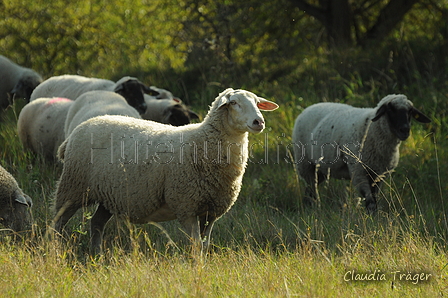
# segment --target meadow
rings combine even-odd
[[[446,54],[448,50],[447,1],[420,0],[404,1],[337,1],[346,5],[349,44],[335,42],[330,19],[337,20],[330,8],[335,1],[171,0],[46,1],[2,0],[0,6],[0,53],[21,65],[36,70],[45,78],[69,73],[116,80],[125,75],[138,77],[142,82],[170,90],[203,117],[217,94],[228,87],[246,89],[279,104],[279,110],[264,113],[266,128],[260,135],[250,135],[251,154],[237,203],[214,225],[209,256],[199,257],[191,254],[189,241],[177,221],[136,225],[112,219],[106,227],[104,256],[96,258],[89,257],[89,222],[93,209],[81,209],[67,225],[68,236],[62,242],[46,237],[51,228],[53,196],[62,168],[23,150],[16,133],[17,117],[25,102],[19,100],[0,114],[0,163],[15,177],[22,188],[33,200],[33,229],[18,236],[0,226],[0,297],[444,297],[448,296],[448,177],[448,82]],[[291,159],[291,132],[295,118],[306,106],[323,101],[343,102],[361,107],[374,107],[381,98],[389,93],[403,93],[433,121],[429,124],[413,123],[411,135],[400,147],[401,159],[394,173],[386,178],[381,188],[378,213],[367,214],[350,182],[330,180],[319,187],[320,204],[312,208],[303,205],[304,183],[298,180]],[[379,24],[384,34],[369,34]],[[308,3],[315,9],[302,9],[300,3]],[[390,3],[400,4],[390,8],[394,13],[386,13]]]
[[[386,178],[381,190],[378,213],[368,215],[363,206],[358,204],[358,195],[348,181],[331,180],[320,188],[320,205],[313,208],[302,205],[304,183],[298,182],[290,154],[291,131],[295,117],[308,105],[321,100],[316,94],[263,86],[253,88],[266,91],[260,95],[279,103],[280,110],[263,114],[267,124],[264,133],[250,136],[251,155],[238,201],[215,225],[212,235],[212,247],[209,256],[199,257],[191,254],[188,240],[176,221],[156,224],[135,225],[113,220],[107,225],[105,236],[106,249],[103,257],[91,258],[88,253],[88,227],[92,209],[81,210],[67,225],[71,235],[62,242],[45,237],[51,225],[53,193],[62,168],[23,150],[16,133],[16,120],[24,102],[18,101],[3,114],[0,126],[0,163],[15,176],[22,189],[33,198],[34,228],[17,239],[9,230],[1,230],[0,256],[1,276],[0,281],[1,297],[275,297],[328,297],[341,296],[378,297],[440,297],[448,295],[447,204],[444,199],[448,189],[446,184],[448,170],[444,118],[446,92],[435,92],[422,110],[434,120],[430,125],[414,124],[410,138],[402,143],[400,164],[392,175]],[[192,107],[204,117],[208,105],[217,94],[215,85],[198,95]],[[374,102],[368,94],[347,96],[347,102],[360,105]]]

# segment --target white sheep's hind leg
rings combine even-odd
[[[59,200],[56,199],[55,214],[53,221],[55,231],[62,233],[63,229],[66,224],[70,219],[82,205],[75,202],[71,200],[63,202],[63,203]]]
[[[199,221],[200,225],[201,236],[202,246],[203,252],[207,253],[210,244],[211,236],[211,232],[213,228],[214,223],[217,219],[213,216],[205,215],[207,216],[201,216]]]
[[[57,187],[55,198],[55,205],[54,207],[55,215],[53,220],[54,228],[57,232],[61,233],[64,227],[69,220],[76,212],[80,208],[88,205],[88,195],[86,191],[81,187],[72,181],[74,180],[66,178],[71,176],[63,172],[59,183]]]
[[[191,216],[191,217],[179,219],[179,220],[181,224],[184,228],[187,234],[191,237],[190,240],[192,241],[193,253],[195,255],[201,255],[202,251],[202,241],[201,236],[200,223],[197,216]]]
[[[104,228],[105,226],[112,216],[112,214],[101,204],[99,204],[91,220],[90,226],[91,240],[91,253],[93,256],[101,254],[101,248]]]

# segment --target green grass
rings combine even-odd
[[[281,105],[281,109],[271,113],[264,113],[268,128],[262,134],[249,137],[253,150],[243,182],[243,187],[238,200],[231,210],[216,223],[212,236],[212,252],[207,258],[199,258],[190,254],[187,238],[176,221],[159,224],[133,225],[113,220],[107,226],[105,236],[106,249],[104,257],[94,260],[88,256],[88,229],[90,209],[78,213],[67,225],[71,235],[63,243],[47,239],[46,234],[52,219],[51,207],[56,183],[62,168],[47,162],[23,150],[16,134],[16,118],[23,102],[3,113],[0,125],[0,163],[15,176],[22,189],[33,198],[35,227],[21,240],[13,241],[9,231],[0,231],[1,297],[214,297],[332,297],[336,296],[385,297],[435,297],[448,295],[447,218],[448,203],[444,200],[448,187],[446,183],[448,170],[444,118],[440,114],[432,115],[439,120],[430,126],[414,125],[412,136],[402,144],[400,164],[393,175],[387,178],[382,188],[379,213],[371,217],[357,203],[357,194],[348,182],[331,180],[320,187],[321,207],[313,209],[302,205],[303,182],[298,183],[287,149],[294,120],[302,108],[319,99],[315,98],[304,99],[293,92],[272,88],[273,99]],[[344,276],[353,269],[356,274],[385,273],[385,281],[345,281]],[[429,280],[416,282],[399,280],[401,272],[415,278],[417,273],[431,274]],[[204,114],[211,98],[205,98],[207,91],[195,108]]]

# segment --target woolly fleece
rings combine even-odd
[[[48,79],[43,82],[35,89],[31,95],[30,101],[32,101],[44,97],[63,97],[74,100],[84,93],[93,90],[108,90],[113,91],[115,86],[115,82],[108,80],[96,78],[89,78],[77,75],[62,75],[60,76],[55,76]]]
[[[69,110],[67,115],[64,127],[65,137],[68,137],[69,135],[78,125],[87,120],[98,116],[107,115],[116,115],[127,116],[141,119],[141,117],[135,108],[131,107],[123,97],[115,92],[105,91],[90,91],[83,94],[73,102]]]
[[[43,156],[48,160],[53,162],[57,160],[56,155],[59,145],[65,140],[64,125],[69,109],[74,102],[66,98],[40,98],[25,105],[19,114],[17,126],[18,134],[20,140],[24,148]]]

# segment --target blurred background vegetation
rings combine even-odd
[[[75,74],[116,80],[125,75],[135,76],[147,84],[169,89],[203,115],[217,93],[228,87],[247,89],[280,104],[281,109],[266,116],[268,129],[259,136],[251,136],[255,151],[245,177],[238,208],[234,208],[222,219],[221,232],[214,233],[215,242],[224,245],[232,238],[237,242],[248,237],[257,241],[274,241],[282,230],[280,221],[294,224],[300,237],[306,234],[310,239],[331,240],[334,248],[347,240],[346,235],[364,227],[364,218],[357,213],[347,215],[346,197],[357,197],[352,193],[348,194],[343,185],[333,182],[325,195],[330,202],[326,209],[316,215],[312,210],[300,210],[301,218],[297,217],[299,189],[292,165],[275,161],[288,156],[285,146],[289,142],[294,119],[303,108],[320,101],[344,102],[358,106],[375,106],[379,99],[390,93],[403,93],[434,121],[428,125],[414,125],[413,134],[401,148],[402,159],[396,173],[383,186],[384,210],[390,213],[374,229],[378,230],[396,220],[405,222],[407,228],[416,224],[419,231],[445,240],[448,236],[447,209],[444,197],[448,190],[447,140],[448,74],[448,0],[296,0],[259,1],[220,0],[81,0],[73,1],[51,0],[0,0],[0,53],[21,65],[35,70],[46,77],[64,74]],[[19,141],[9,145],[14,138],[15,123],[0,123],[6,127],[0,134],[0,159],[32,196],[50,200],[59,168],[30,165],[30,157],[22,153]],[[35,216],[43,227],[52,219],[47,202],[44,208],[35,209]],[[269,133],[269,163],[266,167],[264,142]],[[237,228],[245,235],[238,236]],[[293,230],[289,238],[297,236]]]
[[[226,87],[243,87],[269,95],[282,95],[282,89],[307,99],[312,93],[317,100],[355,100],[357,95],[370,95],[368,104],[373,104],[383,95],[393,92],[412,93],[418,97],[411,99],[421,105],[425,105],[430,97],[428,90],[446,89],[448,56],[448,4],[446,0],[281,0],[277,1],[191,0],[180,1],[168,0],[109,0],[49,1],[1,0],[0,5],[0,52],[19,64],[36,70],[46,77],[68,73],[114,79],[126,74],[136,76],[148,83],[175,90],[192,104],[197,96],[209,88],[220,90]]]

